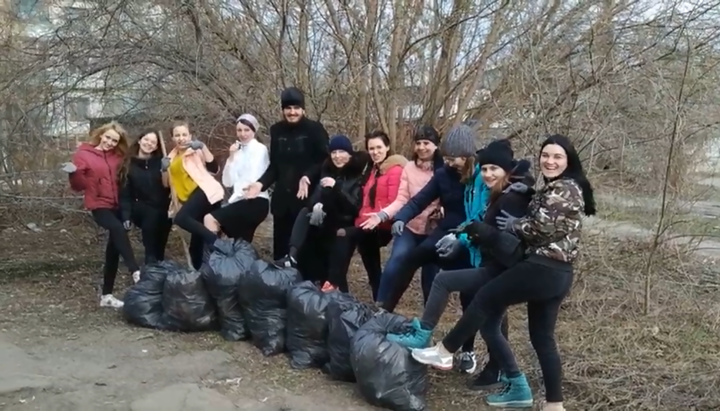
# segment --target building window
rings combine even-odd
[[[87,97],[77,97],[69,100],[67,107],[67,120],[73,122],[80,122],[87,121],[89,116],[90,104],[90,99]]]

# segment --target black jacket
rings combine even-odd
[[[482,257],[482,265],[491,269],[501,272],[519,262],[524,257],[524,247],[517,237],[509,233],[497,229],[497,217],[502,216],[501,211],[504,211],[515,217],[523,217],[527,214],[528,206],[534,193],[533,187],[535,183],[534,179],[529,173],[529,164],[522,161],[509,182],[521,182],[530,188],[524,193],[512,191],[502,194],[497,198],[491,201],[487,208],[482,222],[476,221],[466,228],[469,240],[479,246]]]
[[[326,225],[339,228],[353,225],[362,204],[362,189],[365,173],[371,162],[369,155],[365,152],[355,152],[348,163],[343,168],[337,168],[329,158],[321,165],[320,178],[329,177],[335,179],[335,184],[332,188],[322,187],[318,184],[310,198],[309,204],[310,210],[317,203],[323,203],[323,209],[326,213]]]
[[[259,180],[265,189],[275,184],[272,196],[271,209],[273,215],[280,215],[290,212],[298,212],[304,205],[304,201],[296,198],[299,185],[299,180],[306,175],[314,186],[319,179],[321,165],[328,157],[328,133],[320,122],[314,121],[304,117],[295,125],[283,120],[270,127],[270,166]]]
[[[131,220],[132,210],[135,203],[140,203],[144,206],[159,210],[168,210],[170,203],[170,189],[163,186],[162,182],[161,165],[162,156],[156,156],[146,159],[132,158],[130,162],[126,177],[120,193],[120,207],[123,221]]]

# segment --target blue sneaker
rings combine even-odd
[[[489,395],[486,400],[487,404],[492,407],[507,408],[527,408],[533,406],[533,398],[531,390],[524,374],[521,374],[517,377],[509,378],[507,377],[503,378],[505,384],[504,388],[500,393]]]
[[[423,328],[419,319],[414,318],[411,323],[411,328],[407,332],[400,334],[388,334],[387,337],[389,341],[397,343],[407,348],[424,348],[428,347],[431,341],[432,333],[433,330],[427,330]]]

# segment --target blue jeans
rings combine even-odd
[[[403,232],[401,236],[394,238],[391,254],[386,263],[380,282],[377,301],[383,302],[389,301],[398,283],[398,277],[404,257],[412,250],[421,244],[429,236],[416,234],[406,228]],[[424,302],[426,302],[434,279],[440,268],[435,263],[426,263],[421,268],[421,283],[423,294]]]

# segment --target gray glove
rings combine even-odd
[[[455,234],[447,234],[436,243],[436,250],[439,256],[443,258],[448,258],[452,257],[460,251],[462,244]]]
[[[189,143],[188,147],[194,150],[198,150],[202,149],[204,145],[201,141],[197,140],[193,140]]]
[[[515,182],[503,190],[503,193],[507,193],[511,191],[517,192],[523,194],[521,193],[526,193],[529,189],[529,188],[526,184],[519,182]]]
[[[71,174],[77,171],[77,167],[71,162],[67,162],[62,164],[61,171],[65,172],[66,173]]]
[[[401,236],[404,230],[405,224],[405,223],[401,221],[397,221],[392,224],[391,230],[391,234],[396,237]]]
[[[514,232],[513,226],[515,222],[518,218],[514,216],[503,210],[501,210],[501,216],[496,217],[497,227],[501,230],[509,232]]]
[[[126,231],[130,231],[131,229],[131,221],[124,221],[123,223],[123,227],[124,227]]]
[[[171,163],[171,159],[168,157],[163,157],[161,161],[161,172],[166,172],[169,168]]]
[[[326,214],[322,209],[318,209],[311,212],[310,213],[309,219],[310,221],[310,225],[316,226],[320,226],[323,222],[326,215]]]

